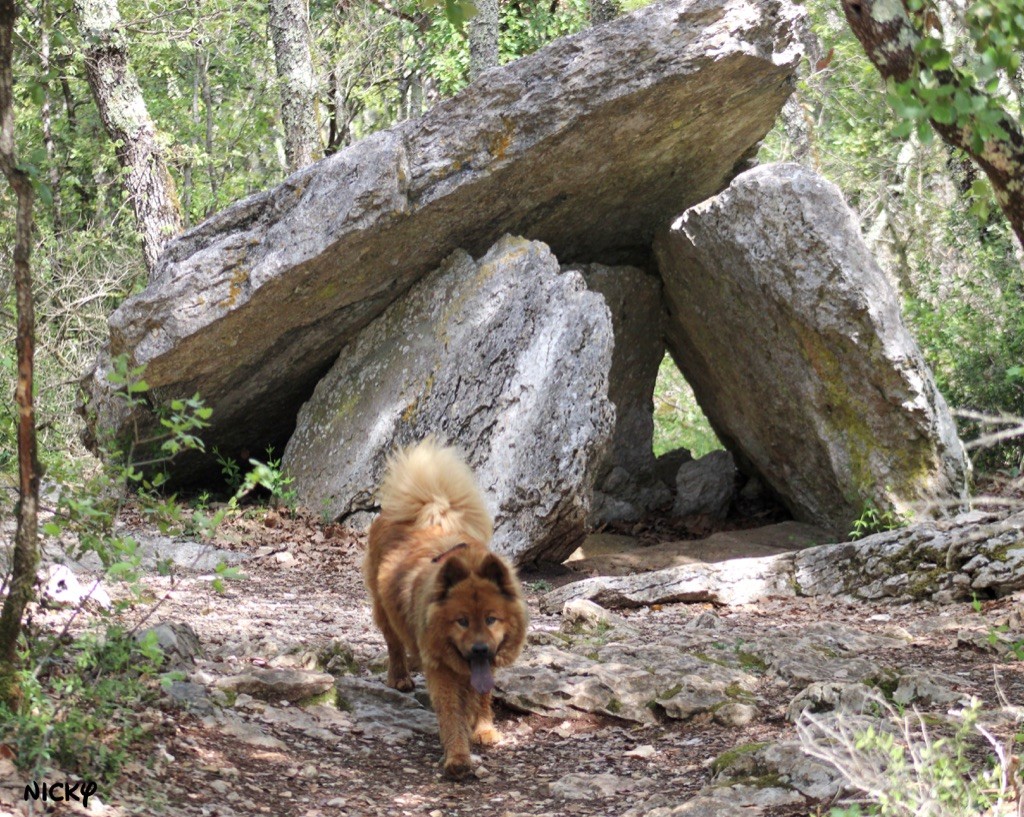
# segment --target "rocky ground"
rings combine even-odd
[[[302,817],[345,815],[612,815],[658,817],[675,814],[807,815],[827,812],[843,785],[836,769],[801,752],[793,720],[804,706],[820,712],[855,704],[872,687],[896,702],[941,716],[976,695],[983,703],[983,722],[999,741],[1013,736],[1024,695],[1024,663],[1016,659],[1015,646],[1024,640],[1020,599],[1014,595],[977,604],[779,597],[731,607],[679,602],[608,611],[582,599],[550,613],[547,593],[580,577],[566,570],[522,573],[532,613],[530,645],[519,665],[499,676],[498,720],[505,741],[480,753],[476,777],[466,783],[441,779],[436,724],[421,687],[413,696],[392,691],[382,684],[383,641],[372,624],[359,571],[363,542],[358,536],[305,519],[264,511],[227,524],[202,564],[184,543],[143,535],[145,549],[185,554],[200,570],[181,568],[174,579],[152,575],[144,581],[161,602],[155,611],[136,609],[135,620],[188,623],[198,637],[198,652],[184,628],[164,629],[161,636],[187,673],[146,717],[154,735],[115,786],[96,792],[92,813],[114,815],[274,815]],[[223,557],[240,558],[244,577],[217,594],[202,571]],[[9,789],[0,789],[0,813],[30,813]],[[38,613],[37,623],[55,626],[68,611]]]

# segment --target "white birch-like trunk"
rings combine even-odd
[[[468,35],[470,47],[470,76],[473,80],[486,70],[499,66],[499,9],[498,0],[473,0],[478,12],[468,21]]]
[[[289,171],[294,171],[316,161],[322,153],[317,120],[316,99],[316,82],[312,64],[308,6],[304,0],[269,0],[269,28],[275,51],[277,73],[281,87],[281,111],[285,140],[285,153]]]
[[[174,182],[167,168],[163,149],[148,111],[137,79],[129,64],[127,44],[116,0],[75,0],[80,28],[87,46],[85,57],[86,74],[104,126],[114,145],[119,164],[125,172],[123,179],[137,223],[142,242],[146,266],[151,276],[165,244],[182,230],[183,222]]]

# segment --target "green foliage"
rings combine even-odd
[[[1005,649],[1009,656],[1018,661],[1024,660],[1024,638],[1015,640],[1000,637],[1011,631],[1007,624],[1003,624],[991,627],[987,635],[987,641],[990,646],[997,648]]]
[[[546,580],[541,579],[533,582],[524,582],[524,585],[529,591],[537,593],[545,593],[551,590],[552,588],[551,584]]]
[[[54,769],[113,784],[130,755],[128,747],[146,734],[136,715],[142,706],[153,698],[163,656],[154,639],[137,643],[130,634],[112,623],[100,633],[90,631],[68,644],[55,644],[47,639],[31,639],[32,648],[21,656],[22,666],[38,666],[38,671],[24,670],[18,679],[24,698],[23,706],[13,712],[0,705],[0,742],[14,748],[16,764],[32,779]]]
[[[232,510],[237,509],[243,500],[259,488],[269,493],[272,505],[295,508],[297,500],[297,492],[289,487],[295,479],[282,473],[280,457],[274,457],[274,449],[268,446],[266,463],[253,458],[248,459],[251,469],[243,476],[240,464],[234,459],[225,457],[215,449],[214,453],[226,483],[233,492],[229,505]]]
[[[997,804],[998,798],[993,795],[995,780],[1001,770],[990,766],[977,773],[970,756],[971,742],[981,709],[980,701],[976,699],[960,713],[960,720],[952,735],[909,746],[899,741],[894,733],[869,726],[857,736],[855,746],[858,751],[882,756],[891,785],[875,793],[879,813],[882,817],[920,813],[920,792],[916,788],[901,785],[908,776],[927,775],[928,797],[940,811],[930,812],[942,814],[978,814]]]
[[[115,523],[131,489],[139,510],[165,531],[184,531],[209,537],[228,509],[212,514],[201,508],[189,510],[158,490],[165,483],[163,467],[182,451],[203,449],[197,433],[206,425],[211,413],[198,397],[172,401],[160,415],[162,430],[146,443],[155,456],[143,464],[133,460],[133,453],[142,448],[139,440],[109,450],[105,469],[65,466],[56,473],[60,494],[54,514],[43,526],[43,534],[60,539],[76,559],[92,552],[101,560],[105,577],[128,591],[124,600],[86,625],[85,633],[72,640],[67,637],[69,623],[60,634],[32,633],[21,661],[20,681],[23,698],[18,711],[0,710],[0,741],[14,748],[18,765],[32,777],[40,777],[54,769],[112,783],[129,757],[129,746],[145,734],[138,712],[154,697],[158,680],[165,687],[181,673],[159,673],[163,655],[154,632],[137,640],[117,622],[122,608],[147,599],[147,592],[140,582],[140,547],[134,537],[116,532]],[[149,390],[142,367],[132,368],[123,357],[112,360],[111,382],[120,388],[117,395],[130,407],[145,403]],[[216,567],[213,588],[221,592],[225,580],[241,578],[239,570],[222,563]],[[161,572],[169,573],[169,564],[163,564]]]
[[[297,493],[289,487],[295,478],[284,475],[281,469],[281,459],[273,457],[273,449],[268,447],[266,464],[253,458],[248,461],[252,467],[232,498],[230,503],[232,508],[237,507],[238,503],[257,488],[261,488],[269,492],[272,504],[276,506],[296,507]],[[234,471],[229,469],[230,474],[238,470],[236,465]]]
[[[847,537],[851,540],[857,540],[876,533],[898,529],[907,525],[908,521],[905,517],[891,510],[880,510],[872,500],[868,499],[864,503],[860,516],[854,521],[853,526]]]
[[[60,485],[56,512],[42,528],[46,535],[71,541],[68,552],[77,559],[91,552],[98,556],[108,577],[127,583],[136,596],[141,595],[139,544],[131,535],[116,533],[115,523],[130,495],[143,516],[163,533],[183,533],[209,539],[230,509],[224,508],[212,513],[204,508],[187,508],[162,490],[167,480],[166,468],[179,453],[190,450],[204,450],[204,444],[196,434],[208,424],[211,412],[197,395],[185,400],[174,400],[165,408],[157,408],[162,431],[145,440],[134,439],[124,443],[104,440],[106,466],[100,469],[86,468],[82,463],[66,465],[54,474]],[[108,380],[119,388],[115,395],[131,408],[146,404],[149,386],[144,377],[144,367],[130,367],[124,355],[112,359]],[[147,451],[146,460],[138,460],[135,453],[141,450]]]
[[[666,355],[660,366],[654,394],[654,432],[653,449],[656,456],[680,448],[688,449],[695,459],[723,447],[700,408],[688,384],[670,357]]]
[[[233,458],[225,457],[217,448],[213,448],[213,453],[216,460],[220,466],[222,475],[226,483],[232,492],[237,492],[242,486],[244,479],[239,463]]]
[[[982,709],[978,698],[948,719],[923,716],[915,712],[900,712],[879,697],[874,697],[870,717],[843,711],[821,716],[805,710],[796,724],[803,751],[836,767],[849,786],[863,793],[863,809],[853,806],[832,809],[831,815],[871,814],[886,817],[951,817],[987,813],[1004,813],[1016,786],[1015,762],[1009,759],[1007,750],[978,722]]]
[[[892,84],[890,99],[901,121],[895,133],[905,137],[915,131],[922,142],[931,139],[930,121],[964,130],[970,134],[971,149],[979,154],[984,153],[986,141],[1007,139],[1009,135],[1001,123],[1019,102],[1010,100],[1004,90],[1015,76],[1021,64],[1021,47],[1024,30],[1024,4],[1017,0],[979,0],[966,7],[966,13],[934,0],[906,0],[906,7],[921,35],[914,48],[921,67],[905,81]],[[945,36],[939,19],[952,13],[964,27],[963,34],[955,38]]]
[[[795,96],[797,111],[784,118],[766,140],[761,161],[799,159],[837,183],[860,218],[867,242],[903,299],[904,315],[949,404],[989,413],[1024,414],[1024,383],[1012,376],[1024,359],[1024,308],[1020,266],[1011,231],[1000,215],[989,183],[964,155],[931,138],[924,102],[914,100],[907,89],[893,91],[895,109],[887,103],[884,84],[836,7],[821,0],[810,0],[807,4],[812,30],[832,57],[811,68],[800,81]],[[1011,441],[975,460],[981,469],[1021,462],[1022,447]],[[980,60],[970,38],[946,36],[954,67]],[[940,76],[920,81],[930,88],[924,95],[938,106],[949,104],[956,108],[958,95],[930,89]],[[958,13],[944,6],[942,20],[955,19]],[[1013,100],[1000,98],[1014,116],[1018,115]],[[967,438],[975,431],[967,424],[960,431]],[[928,133],[919,137],[917,123]]]
[[[944,277],[938,270],[923,275],[917,292],[905,300],[906,313],[935,371],[939,387],[953,405],[991,413],[1024,414],[1024,385],[1017,375],[1020,360],[1024,360],[1024,292],[1019,284],[1020,272],[1000,262],[1006,250],[1001,247],[994,254],[991,246],[977,253],[978,265],[971,271]],[[980,452],[977,463],[984,467],[1015,465],[1021,461],[1021,441],[1009,441],[1004,445]],[[966,437],[975,436],[979,430],[974,423],[963,422],[960,431]]]

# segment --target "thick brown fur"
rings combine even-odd
[[[387,684],[405,692],[414,688],[409,670],[421,667],[438,721],[444,756],[444,772],[458,779],[470,773],[470,743],[493,744],[501,737],[492,724],[491,692],[477,692],[477,668],[484,655],[490,667],[506,667],[518,657],[526,635],[527,615],[518,579],[508,562],[487,548],[494,526],[469,468],[453,448],[440,447],[430,438],[391,457],[380,491],[381,513],[371,526],[363,573],[372,599],[374,619],[387,643],[389,658]],[[482,672],[491,685],[490,669]]]

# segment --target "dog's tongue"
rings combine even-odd
[[[485,694],[491,691],[494,686],[494,681],[490,661],[485,657],[475,658],[470,660],[471,679],[471,685],[475,691],[481,694]]]

